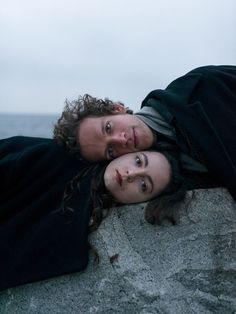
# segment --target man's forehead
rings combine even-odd
[[[102,118],[103,117],[99,117],[89,116],[84,118],[80,121],[79,126],[79,132],[83,132],[84,128],[86,132],[91,131],[95,128],[96,128],[99,123],[101,122]]]
[[[105,120],[103,119],[119,118],[121,116],[123,117],[124,115],[128,116],[126,115],[130,116],[130,114],[119,112],[113,112],[115,113],[111,113],[103,115],[90,115],[86,117],[84,117],[82,121],[86,119],[103,120],[101,119]]]
[[[81,124],[78,130],[79,134],[78,135],[80,148],[82,156],[86,159],[92,161],[102,160],[106,158],[105,153],[106,150],[105,139],[104,135],[102,133],[102,126],[104,118],[105,117],[89,117],[84,119],[84,121],[81,121]]]

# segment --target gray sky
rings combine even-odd
[[[236,64],[236,0],[67,0],[9,0],[1,2],[0,19],[0,112],[59,113],[63,108],[65,98],[71,100],[85,93],[100,97],[105,97],[122,101],[133,109],[138,110],[141,102],[148,92],[157,88],[163,88],[175,78],[198,66],[210,64]]]

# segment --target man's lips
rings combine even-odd
[[[116,168],[116,180],[119,185],[122,186],[122,180],[123,182],[122,177],[118,170]]]
[[[137,148],[137,139],[134,127],[133,130],[133,136],[134,148]]]

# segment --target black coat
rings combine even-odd
[[[159,112],[168,121],[175,131],[177,136],[177,143],[181,149],[186,150],[185,152],[204,163],[208,169],[211,176],[222,186],[227,187],[232,196],[236,199],[236,66],[208,66],[198,68],[175,80],[164,90],[155,90],[149,93],[142,103],[142,106],[151,106]]]
[[[63,149],[52,139],[47,139],[24,137],[14,137],[0,141],[0,271],[0,290],[21,284],[32,282],[55,276],[79,271],[85,268],[88,262],[88,225],[90,216],[89,177],[82,183],[81,191],[72,197],[68,207],[73,209],[64,211],[60,208],[66,184],[81,170],[82,164]]]

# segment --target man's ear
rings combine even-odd
[[[116,102],[118,103],[114,103],[115,110],[113,111],[116,113],[121,113],[119,114],[126,113],[126,109],[123,104]]]

